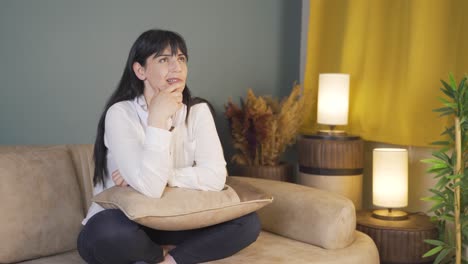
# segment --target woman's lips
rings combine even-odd
[[[167,82],[170,84],[174,84],[177,83],[182,82],[182,80],[178,78],[169,78],[168,80],[167,78]]]

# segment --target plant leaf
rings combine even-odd
[[[433,156],[448,163],[450,163],[450,159],[448,155],[446,153],[438,151],[432,153]]]
[[[442,202],[441,203],[437,203],[432,207],[429,209],[429,212],[432,212],[437,210],[446,206],[446,204]]]
[[[441,219],[452,222],[454,221],[454,217],[451,215],[444,215],[440,217]]]
[[[450,175],[444,176],[447,178],[451,180],[454,180],[461,177],[461,175],[460,174],[456,174],[454,175]]]
[[[430,159],[426,159],[420,160],[424,163],[435,164],[442,164],[447,166],[448,164],[442,159],[438,159],[428,158]]]
[[[425,253],[422,257],[424,258],[427,257],[434,255],[441,251],[443,248],[443,246],[438,246],[434,248]]]
[[[449,84],[443,80],[441,80],[441,82],[445,88],[446,89],[450,91],[451,91],[455,92]],[[453,95],[452,99],[454,97]]]
[[[429,172],[440,172],[440,171],[445,169],[450,168],[450,166],[446,164],[434,164],[426,171]]]
[[[453,251],[453,249],[449,248],[445,248],[445,249],[441,251],[434,261],[433,263],[435,264],[439,264],[449,253]]]
[[[429,191],[439,196],[443,197],[445,196],[444,193],[438,190],[432,188],[430,189],[429,190]]]
[[[454,98],[454,94],[452,90],[451,89],[441,88],[439,89],[444,93],[450,98]]]
[[[429,197],[424,197],[420,198],[420,200],[425,201],[440,201],[440,202],[444,200],[444,199],[439,196],[433,196]]]
[[[430,144],[432,145],[441,145],[445,146],[449,145],[449,141],[435,141]]]
[[[424,242],[431,245],[438,246],[442,246],[446,245],[446,243],[442,241],[438,240],[425,239]]]
[[[457,86],[453,73],[450,73],[449,76],[450,85],[452,90],[457,91],[458,91],[457,88]]]
[[[461,91],[463,88],[467,80],[467,76],[463,77],[458,86],[458,91]]]

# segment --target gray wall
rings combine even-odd
[[[256,93],[283,96],[289,93],[292,82],[299,79],[299,57],[301,22],[301,0],[217,0],[127,1],[104,0],[100,1],[17,0],[0,2],[0,144],[40,144],[93,143],[98,119],[106,100],[114,89],[120,77],[130,46],[141,32],[156,27],[177,31],[185,37],[189,50],[189,73],[188,84],[194,94],[205,98],[212,102],[218,112],[217,127],[229,158],[231,152],[227,124],[223,116],[223,106],[229,96],[238,102],[239,96],[244,96],[248,87],[252,87]]]

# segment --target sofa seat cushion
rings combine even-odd
[[[40,259],[31,260],[18,263],[19,264],[86,264],[86,262],[80,257],[78,252],[77,250],[73,250],[73,251],[68,252],[52,256],[40,258]]]
[[[327,250],[308,244],[300,242],[283,237],[264,231],[262,231],[256,242],[247,248],[228,258],[216,261],[208,262],[211,264],[227,264],[250,263],[260,264],[283,263],[308,264],[314,263],[321,264],[349,264],[364,263],[375,264],[379,263],[379,258],[377,249],[371,239],[366,235],[360,232],[356,231],[356,239],[349,247],[335,250]],[[25,262],[21,262],[21,264],[85,264],[76,251],[67,253]]]
[[[217,261],[209,262],[215,264],[226,264],[249,263],[261,264],[280,263],[311,264],[353,264],[360,263],[375,264],[379,263],[379,257],[377,249],[372,239],[363,233],[356,231],[354,242],[345,248],[339,249],[329,250],[280,236],[264,231],[263,230],[255,243],[231,257]]]

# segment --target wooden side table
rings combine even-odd
[[[381,263],[395,264],[398,263],[432,263],[435,257],[422,258],[423,254],[430,250],[433,247],[423,241],[426,239],[438,239],[438,233],[436,225],[430,222],[429,217],[423,214],[409,214],[409,219],[398,221],[389,221],[372,218],[372,211],[359,211],[357,214],[357,230],[367,234],[373,239],[378,249]]]
[[[303,135],[298,138],[298,161],[299,165],[298,182],[300,184],[309,186],[337,193],[349,198],[354,204],[357,210],[362,208],[362,189],[364,158],[364,142],[360,137],[351,135],[343,135],[339,136],[315,134],[316,135]]]

